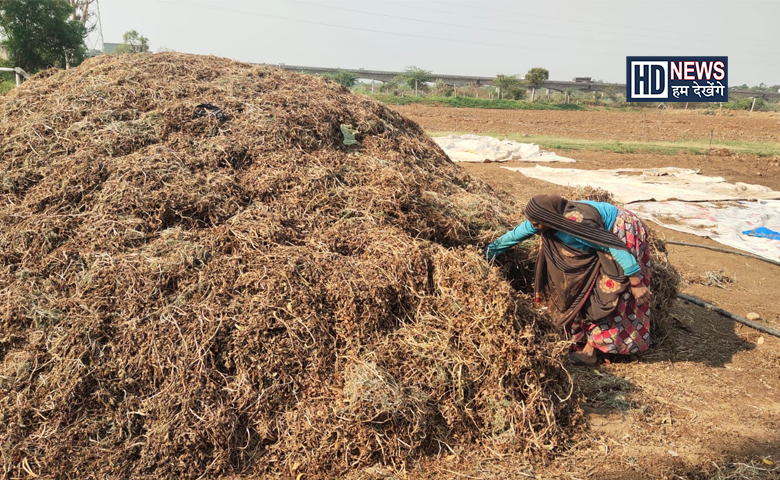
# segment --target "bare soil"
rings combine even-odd
[[[709,139],[711,132],[714,140],[780,141],[780,113],[770,112],[719,111],[705,110],[670,110],[644,109],[640,111],[611,111],[501,110],[437,107],[411,104],[394,106],[394,108],[417,122],[427,130],[464,131],[480,133],[547,135],[585,139],[659,140],[675,141],[682,140]]]
[[[588,437],[547,467],[531,472],[539,478],[593,478],[616,479],[643,478],[780,478],[780,359],[780,340],[680,300],[673,312],[676,325],[665,338],[656,339],[658,346],[638,360],[593,368],[573,367],[576,384],[587,399]],[[640,138],[644,112],[570,112],[446,109],[413,105],[398,108],[428,129],[474,132],[528,133],[586,138]],[[740,315],[756,312],[766,324],[780,330],[780,267],[747,257],[669,244],[669,259],[685,278],[696,279],[713,272],[732,279],[721,286],[687,282],[682,291]],[[560,153],[577,159],[579,168],[652,167],[677,166],[701,169],[703,173],[780,189],[778,170],[771,159],[720,152],[714,155],[629,155],[580,150]],[[691,137],[706,135],[713,129],[728,139],[778,140],[778,114],[703,115],[699,112],[655,111],[646,114],[657,138],[676,140],[682,131]],[[461,164],[466,171],[521,203],[536,194],[557,191],[560,187],[500,168],[501,164]],[[667,239],[723,247],[714,241],[654,226],[656,232]]]

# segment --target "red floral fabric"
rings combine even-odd
[[[650,324],[651,310],[649,304],[639,305],[629,290],[620,294],[615,310],[605,317],[595,321],[576,319],[569,324],[568,329],[575,343],[575,350],[581,349],[587,342],[601,352],[613,354],[634,354],[646,351],[651,344],[650,333]],[[650,248],[648,246],[648,230],[643,221],[630,211],[618,208],[619,212],[612,230],[626,244],[641,266],[642,285],[649,287],[651,278],[650,266],[651,262]],[[602,285],[607,288],[612,288],[611,280],[605,279]]]

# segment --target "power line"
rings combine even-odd
[[[627,28],[626,26],[596,22],[580,20],[565,19],[557,17],[551,17],[542,15],[522,13],[522,15],[515,12],[479,7],[446,2],[438,0],[427,0],[430,2],[454,7],[475,9],[482,11],[488,11],[522,17],[532,17],[543,18],[552,20],[595,25],[622,28]],[[741,37],[732,37],[720,35],[691,33],[644,27],[640,27],[632,25],[630,28],[636,30],[644,30],[648,31],[687,35],[704,36],[721,39],[746,40]],[[764,45],[766,44],[760,40],[755,39],[751,41]],[[753,46],[743,43],[742,46]],[[418,8],[415,4],[414,8]]]
[[[236,13],[293,22],[351,30],[422,39],[429,40],[433,40],[483,46],[507,48],[517,51],[519,46],[515,45],[474,41],[469,41],[458,39],[437,37],[413,34],[409,34],[380,30],[334,24],[323,22],[299,19],[253,12],[220,6],[220,7],[189,2],[184,2],[172,0],[158,0],[158,3],[165,3],[186,6],[192,6],[216,11]],[[540,46],[534,46],[534,50],[545,50],[572,54],[576,54],[596,56],[614,55],[623,56],[623,54],[612,52],[575,51],[567,49],[558,49]]]
[[[480,27],[476,26],[457,24],[428,20],[424,20],[394,15],[370,12],[335,6],[297,0],[288,0],[296,3],[300,3],[317,6],[318,7],[351,12],[368,15],[423,23],[446,26],[495,32],[505,33],[517,36],[526,36],[521,33],[514,31],[500,29]],[[583,40],[602,43],[614,44],[615,42],[587,39]],[[555,36],[554,38],[581,40],[573,37],[559,36]],[[532,34],[536,36],[549,36],[542,34]],[[530,23],[524,23],[528,25],[535,25]],[[516,22],[522,24],[524,22]]]
[[[419,19],[389,14],[379,13],[318,3],[299,0],[287,0],[294,2],[324,8],[336,10],[345,11],[367,15],[436,25],[503,33],[523,37],[530,35],[537,37],[546,37],[550,38],[574,40],[580,42],[585,41],[613,45],[615,42],[611,40],[601,40],[589,38],[583,38],[560,35],[553,35],[541,33],[524,34],[509,30],[458,24],[429,20]],[[622,45],[637,45],[646,47],[647,43],[621,41]],[[654,44],[653,47],[677,47],[680,45]],[[771,54],[774,52],[766,52],[753,51],[749,52],[742,52],[748,54]],[[592,30],[573,28],[571,29],[595,33],[606,33]],[[535,26],[539,26],[538,24],[526,22],[515,22],[513,23]],[[494,20],[492,17],[476,17],[485,19]],[[663,37],[648,37],[651,38],[665,38]],[[627,35],[625,34],[613,34],[616,35]],[[419,8],[416,4],[415,9]]]
[[[471,19],[476,18],[494,21],[512,22],[513,24],[520,23],[515,20],[508,20],[504,18],[498,18],[494,17],[455,12],[423,7],[418,4],[410,5],[401,4],[415,10],[422,10],[432,12],[439,14],[445,13],[449,15],[465,17]],[[671,40],[668,36],[658,36],[642,34],[638,34],[634,32],[629,33],[609,32],[601,30],[594,30],[575,27],[566,27],[566,29],[582,31],[592,33],[596,33],[612,35],[637,37],[653,39]],[[567,22],[589,23],[591,22],[577,21],[531,14],[523,15],[524,16],[531,16]],[[396,6],[400,4],[382,0],[380,0],[374,3],[381,3]],[[554,25],[541,25],[535,23],[531,25],[553,28],[558,28]],[[593,22],[597,25],[613,26],[619,28],[626,28],[622,26],[603,24]],[[755,47],[752,45],[743,43],[738,45],[750,47]],[[457,6],[454,4],[448,4],[444,2],[437,2],[446,5]],[[688,35],[697,35],[683,32],[682,33]],[[652,29],[646,29],[644,30],[657,31]],[[486,10],[481,7],[480,10]]]

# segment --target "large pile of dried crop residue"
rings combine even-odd
[[[170,53],[102,56],[69,71],[47,71],[0,99],[0,410],[1,476],[178,478],[257,475],[314,479],[353,475],[377,464],[400,471],[415,459],[474,447],[538,458],[563,443],[578,413],[568,398],[572,386],[557,359],[563,347],[521,294],[480,257],[478,247],[508,224],[509,207],[454,165],[417,125],[380,104],[323,79],[215,58]],[[345,145],[342,124],[357,130],[358,145]]]

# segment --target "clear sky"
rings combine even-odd
[[[489,76],[500,74],[521,74],[533,67],[548,68],[552,80],[571,80],[575,75],[624,84],[626,55],[729,56],[729,85],[780,84],[780,1],[634,0],[606,1],[576,0],[562,1],[440,0],[99,0],[104,42],[120,43],[124,32],[134,29],[149,39],[152,51],[166,48],[181,52],[222,56],[246,62],[399,71],[413,65],[435,73]],[[95,34],[88,43],[95,44]]]

